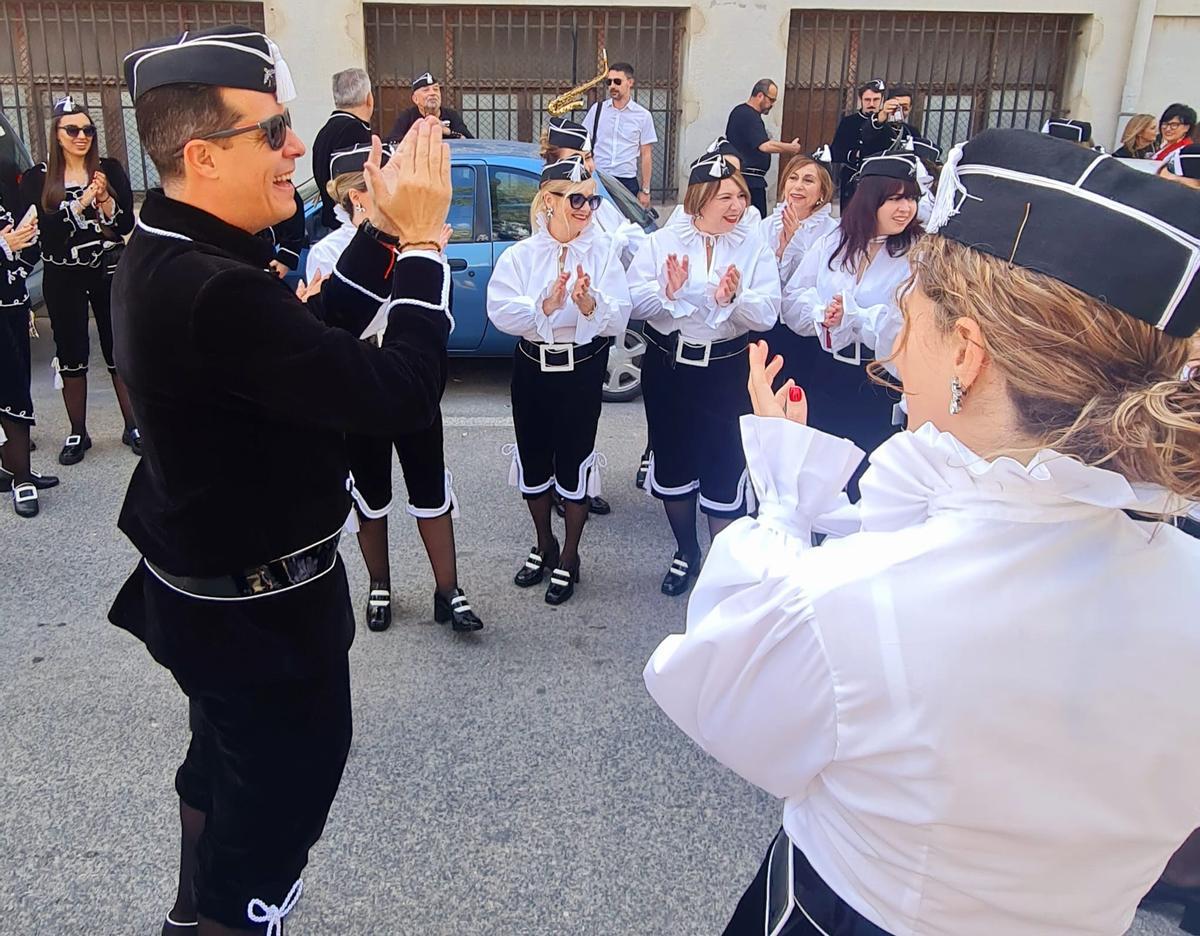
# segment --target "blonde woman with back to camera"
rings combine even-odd
[[[875,449],[854,508],[840,491],[862,455],[850,442],[808,428],[804,403],[790,403],[791,382],[774,390],[780,364],[761,343],[750,349],[753,414],[742,419],[742,438],[761,507],[759,517],[740,520],[719,537],[692,595],[686,634],[666,638],[645,668],[647,687],[669,716],[711,755],[784,802],[783,826],[725,934],[896,936],[1119,936],[1175,849],[1200,822],[1200,632],[1192,625],[1200,597],[1200,544],[1167,522],[1200,497],[1200,381],[1182,372],[1200,319],[1200,195],[1064,142],[1024,131],[993,129],[950,153],[927,237],[914,247],[894,362],[909,401],[909,427]],[[813,531],[841,533],[812,549]]]

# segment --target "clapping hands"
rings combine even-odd
[[[689,258],[685,255],[681,260],[674,254],[668,254],[664,270],[666,281],[666,294],[669,299],[674,300],[679,292],[687,282],[689,277]]]
[[[715,300],[719,306],[727,306],[731,304],[737,293],[741,280],[741,274],[734,265],[730,265],[720,279],[715,295]]]
[[[542,311],[548,317],[565,306],[567,294],[567,283],[571,274],[565,270],[557,276],[546,297],[542,303]]]
[[[414,123],[385,167],[381,165],[381,144],[378,137],[372,137],[372,152],[364,168],[364,176],[374,207],[370,222],[382,231],[399,237],[402,249],[429,249],[438,245],[443,235],[452,192],[450,177],[450,152],[443,140],[443,127],[436,118],[426,117]]]
[[[837,328],[841,323],[844,316],[844,301],[841,293],[835,295],[826,308],[823,323],[826,328],[831,329]]]
[[[590,292],[590,277],[581,266],[577,266],[576,280],[571,292],[571,298],[583,315],[590,318],[594,314],[597,304]]]

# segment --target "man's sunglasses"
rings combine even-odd
[[[598,211],[602,201],[601,196],[594,194],[588,197],[581,193],[573,193],[564,197],[566,197],[571,208],[575,210],[580,210],[586,203],[592,212]],[[550,193],[553,194],[561,194],[559,193]]]
[[[606,78],[606,85],[611,86],[620,86],[624,83],[622,78]]]
[[[259,130],[263,131],[268,146],[273,150],[281,150],[284,146],[287,138],[287,134],[292,125],[290,112],[286,111],[281,114],[277,114],[255,124],[216,132],[195,138],[201,140],[209,140],[229,138]]]
[[[75,125],[64,125],[59,128],[67,134],[69,138],[74,139],[81,134],[90,139],[96,137],[96,130],[95,126],[90,124],[81,126]]]

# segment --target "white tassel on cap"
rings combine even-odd
[[[832,163],[832,157],[830,148],[828,144],[825,144],[820,147],[812,154],[812,158],[819,162],[826,163]]]
[[[954,146],[949,153],[940,175],[936,196],[926,228],[928,233],[935,233],[948,222],[950,218],[958,214],[962,204],[968,198],[981,201],[980,197],[969,194],[959,176],[958,167],[962,157],[964,144],[960,143]]]
[[[268,47],[274,64],[276,84],[277,88],[276,93],[277,103],[285,104],[297,98],[297,92],[288,66],[282,55],[279,47],[273,40],[267,38]]]
[[[62,110],[65,113],[72,113],[75,111],[76,107],[75,103],[70,95],[67,95],[57,103],[58,108]]]
[[[584,166],[582,160],[573,160],[573,163],[570,176],[571,183],[580,183],[583,179]]]
[[[709,172],[710,176],[717,179],[722,178],[726,173],[726,162],[724,156],[717,155],[713,162]]]

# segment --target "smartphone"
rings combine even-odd
[[[36,217],[36,205],[31,205],[28,209],[25,214],[16,226],[17,229],[25,227],[31,223]]]

